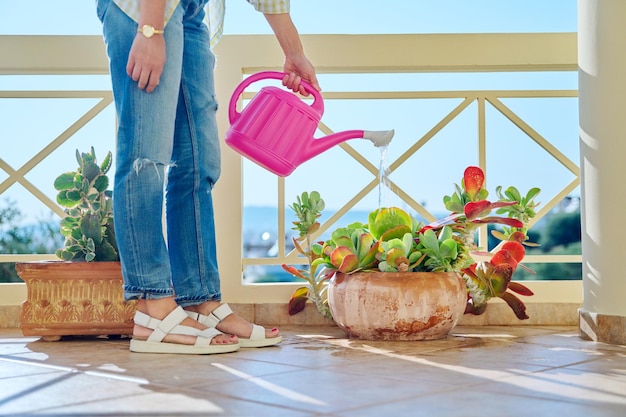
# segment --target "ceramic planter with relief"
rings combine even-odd
[[[362,272],[349,274],[336,273],[329,283],[328,294],[329,305],[335,322],[352,337],[367,340],[392,340],[403,341],[440,339],[446,337],[464,313],[467,300],[467,291],[463,280],[459,274],[444,272]]]
[[[24,336],[40,336],[49,341],[59,340],[62,336],[77,335],[131,335],[133,330],[133,317],[136,309],[135,302],[125,302],[123,298],[121,268],[119,262],[82,262],[44,261],[40,262],[17,263],[16,268],[19,276],[25,281],[27,288],[27,299],[21,306],[20,327]]]

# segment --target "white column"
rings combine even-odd
[[[578,24],[579,100],[581,167],[583,282],[584,300],[579,322],[581,337],[597,341],[626,344],[626,0],[578,0]]]

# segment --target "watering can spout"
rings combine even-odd
[[[394,134],[394,130],[381,131],[349,130],[331,134],[325,137],[308,141],[309,143],[302,151],[302,162],[312,158],[339,144],[351,139],[369,139],[376,147],[380,147],[388,145]]]
[[[377,147],[387,146],[390,142],[394,134],[394,130],[382,131],[350,130],[331,134],[327,136],[316,139],[303,141],[304,146],[300,149],[299,155],[292,156],[298,159],[297,165],[314,157],[339,144],[351,139],[368,139]]]
[[[387,146],[390,142],[394,135],[395,131],[393,129],[386,131],[364,131],[363,138],[368,139],[377,147],[382,147]]]

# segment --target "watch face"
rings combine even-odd
[[[143,35],[148,38],[152,37],[154,34],[154,29],[152,26],[144,25],[142,29]]]

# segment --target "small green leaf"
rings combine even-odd
[[[510,200],[520,202],[521,200],[521,195],[517,189],[518,188],[516,188],[512,186],[510,187],[509,187],[505,190],[505,194]]]
[[[102,242],[102,229],[98,215],[89,213],[84,216],[80,223],[80,228],[82,235],[91,240],[98,245]]]
[[[540,188],[534,187],[529,190],[525,198],[527,202],[530,202],[534,197],[540,193]]]
[[[106,174],[108,172],[112,165],[112,153],[109,151],[105,157],[100,167],[102,174]]]
[[[82,168],[82,172],[85,177],[89,183],[90,183],[96,179],[101,173],[100,167],[92,161],[85,161],[85,162]]]
[[[80,228],[74,228],[72,229],[71,230],[71,237],[77,241],[81,239],[83,235],[82,236],[82,232]]]
[[[426,248],[437,253],[439,252],[438,238],[433,230],[427,230],[421,235],[420,240],[422,245]]]
[[[61,251],[61,256],[59,256],[62,260],[67,261],[69,261],[73,259],[75,254],[69,251],[65,250],[63,251]],[[58,252],[57,255],[58,257]]]
[[[453,239],[447,239],[442,242],[439,249],[440,251],[439,255],[442,259],[453,260],[457,258],[458,254],[458,246],[457,242]]]
[[[94,188],[100,193],[104,192],[109,186],[109,178],[103,175],[99,175],[95,180],[93,184],[93,188]]]
[[[74,172],[68,172],[63,174],[62,174],[55,179],[54,184],[54,188],[59,191],[74,188]]]

